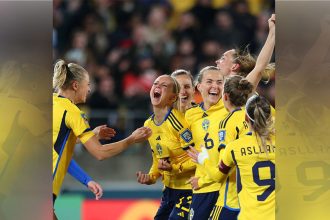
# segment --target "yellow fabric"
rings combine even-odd
[[[200,151],[200,145],[205,146],[208,151],[209,156],[209,160],[212,166],[217,166],[219,159],[218,145],[219,147],[218,132],[218,128],[220,120],[224,118],[228,113],[224,106],[221,98],[218,103],[212,106],[206,111],[203,109],[202,104],[198,106],[193,107],[187,110],[185,116],[193,135],[193,137],[196,149]],[[194,191],[193,193],[206,193],[211,192],[218,191],[220,187],[220,183],[216,182],[210,178],[205,169],[203,165],[197,164],[195,176],[199,178],[198,182],[200,189]]]
[[[238,173],[237,178],[237,185],[241,181],[242,188],[238,187],[238,194],[241,211],[238,217],[239,220],[243,219],[245,220],[252,219],[256,220],[275,219],[275,138],[273,136],[270,142],[267,142],[267,155],[260,145],[261,142],[253,132],[248,135],[245,135],[238,139],[228,144],[225,149],[222,160],[225,165],[229,167],[232,167],[236,165],[236,170]]]
[[[186,148],[193,143],[190,130],[189,130],[183,114],[176,109],[171,109],[166,116],[164,120],[160,125],[156,125],[153,119],[153,116],[148,119],[144,124],[144,126],[149,127],[152,131],[152,135],[148,140],[152,151],[153,159],[153,163],[149,172],[154,182],[161,175],[164,186],[174,189],[191,189],[191,184],[186,183],[194,173],[196,165],[191,160],[183,148]],[[158,165],[158,160],[162,158],[168,158],[173,168],[171,171],[159,171],[157,167]]]
[[[237,139],[242,135],[246,134],[249,131],[247,122],[245,122],[245,111],[240,108],[230,113],[220,122],[219,127],[219,141],[220,143],[219,148],[221,148],[220,155],[224,154],[223,153],[224,149],[227,144]],[[223,206],[228,207],[234,209],[239,209],[239,205],[238,201],[236,181],[236,174],[235,170],[232,170],[226,179],[222,184],[220,188],[219,195],[216,205],[219,206]],[[219,182],[221,174],[219,170],[218,166],[212,166],[207,158],[204,163],[204,165],[208,173],[213,180]],[[221,157],[219,157],[219,163]]]
[[[72,157],[74,148],[77,138],[79,138],[83,144],[90,139],[94,134],[91,130],[87,120],[83,112],[67,98],[61,97],[54,93],[53,98],[53,194],[58,195],[70,162]]]

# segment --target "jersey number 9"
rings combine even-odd
[[[265,201],[268,197],[275,189],[275,164],[270,161],[260,161],[255,163],[252,169],[254,182],[259,186],[269,186],[263,193],[257,196],[257,200],[260,201]],[[269,168],[270,170],[270,178],[268,179],[262,179],[260,178],[259,169],[261,168]]]

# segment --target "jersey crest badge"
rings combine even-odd
[[[218,134],[219,138],[219,140],[220,142],[225,140],[226,132],[225,130],[220,130]]]
[[[181,133],[181,136],[183,140],[187,143],[189,143],[192,139],[192,134],[190,130],[188,129],[187,129]]]
[[[202,127],[207,133],[207,131],[209,127],[210,121],[208,119],[204,119],[202,123]]]
[[[160,144],[158,143],[157,142],[156,148],[159,155],[160,156],[161,156],[163,152],[162,153],[162,148]]]

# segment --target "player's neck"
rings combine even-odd
[[[159,107],[153,106],[154,117],[154,121],[157,123],[159,123],[163,121],[168,112],[170,108],[169,106],[161,107]]]
[[[226,108],[229,112],[232,112],[238,108],[239,107],[234,106],[229,104]]]
[[[68,90],[59,90],[58,94],[61,96],[62,96],[68,99],[73,103],[75,104],[74,99],[74,95],[75,97],[74,91]]]

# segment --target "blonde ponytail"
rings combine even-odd
[[[64,90],[68,88],[73,80],[80,82],[84,79],[86,73],[87,74],[88,74],[86,70],[82,67],[74,63],[66,64],[64,60],[61,60],[57,61],[54,67],[53,84],[53,89],[56,91],[60,90],[58,89],[62,89]]]

